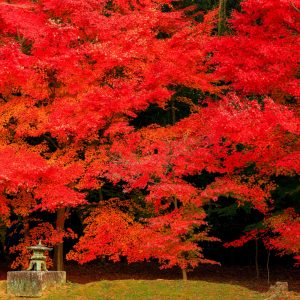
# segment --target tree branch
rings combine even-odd
[[[299,13],[300,13],[300,9],[296,7],[297,6],[293,3],[295,2],[289,1],[292,7]]]
[[[60,149],[60,147],[52,138],[52,137],[45,134],[43,136],[46,140],[52,144],[52,147],[53,145],[56,149]]]

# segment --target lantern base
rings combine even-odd
[[[7,294],[10,295],[28,297],[38,297],[42,296],[42,292],[47,288],[52,286],[61,285],[66,283],[66,271],[13,271],[7,273]]]

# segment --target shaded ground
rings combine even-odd
[[[116,263],[118,264],[107,263],[103,264],[97,263],[82,266],[75,264],[68,264],[66,267],[68,281],[79,283],[87,283],[102,280],[122,280],[126,279],[147,280],[154,280],[158,279],[175,280],[182,279],[181,270],[176,268],[164,270],[160,270],[157,265],[150,263],[139,263],[128,265],[124,263]],[[267,282],[267,274],[262,269],[260,279],[256,279],[256,272],[254,267],[244,266],[217,266],[203,265],[188,274],[189,280],[199,280],[218,283],[226,283],[239,285],[255,291],[264,292],[268,290],[269,286]],[[300,269],[286,269],[282,267],[270,267],[270,283],[272,284],[278,281],[287,281],[289,285],[289,290],[293,291],[300,292]]]

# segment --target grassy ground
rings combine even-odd
[[[181,280],[181,273],[179,269],[161,270],[152,263],[146,264],[100,264],[94,263],[81,266],[76,264],[67,264],[66,267],[68,283],[64,286],[45,291],[43,297],[38,299],[45,300],[119,300],[203,300],[260,300],[270,299],[275,300],[300,300],[300,269],[279,268],[278,270],[273,267],[271,271],[271,285],[278,281],[287,281],[288,283],[290,292],[284,297],[270,297],[275,295],[266,292],[270,289],[262,268],[260,279],[256,279],[256,273],[255,268],[244,266],[232,266],[228,267],[224,266],[202,266],[188,274],[189,279],[186,283]],[[6,277],[9,266],[6,264],[0,265],[0,300],[23,300],[36,299],[38,298],[24,298],[8,297],[6,294]]]
[[[186,300],[243,300],[267,299],[266,293],[261,293],[236,285],[217,283],[213,283],[202,281],[192,281],[184,282],[180,280],[116,280],[112,281],[104,280],[85,284],[69,283],[62,287],[49,290],[44,292],[44,296],[38,299],[49,300],[65,300],[69,299],[76,300],[108,300],[112,299],[123,300],[171,300],[175,299]],[[0,281],[0,300],[12,299],[21,299],[23,298],[8,297],[5,292],[6,286],[6,281]],[[300,299],[296,296],[294,297],[285,299]]]

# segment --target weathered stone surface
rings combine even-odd
[[[273,290],[280,292],[284,292],[288,291],[288,282],[279,282],[279,281],[275,283],[275,285],[270,287],[270,289],[273,288]]]
[[[267,298],[264,299],[266,300],[273,300],[286,299],[286,298],[288,291],[288,282],[276,282],[275,285],[270,286],[269,292],[267,293],[271,295]]]
[[[10,295],[20,296],[27,297],[38,297],[42,296],[42,292],[47,288],[51,286],[57,285],[61,285],[66,283],[66,272],[62,271],[16,271],[12,272],[7,272],[7,293]]]

